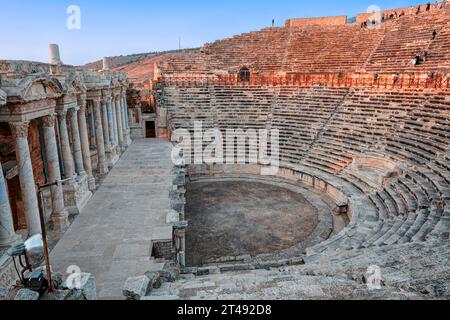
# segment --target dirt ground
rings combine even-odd
[[[198,182],[188,185],[187,192],[186,218],[189,222],[186,241],[187,262],[188,266],[197,266],[212,258],[219,258],[225,256],[235,256],[248,254],[255,255],[276,252],[290,247],[305,240],[312,232],[318,223],[317,209],[310,204],[302,195],[286,189],[266,184],[240,181],[232,182]]]

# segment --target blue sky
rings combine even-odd
[[[182,48],[199,47],[204,43],[269,26],[274,18],[277,26],[282,26],[286,19],[298,17],[309,17],[343,15],[353,16],[360,12],[365,12],[370,5],[376,5],[383,9],[416,5],[427,1],[399,0],[343,0],[339,1],[321,0],[308,1],[298,0],[166,0],[70,0],[0,0],[0,59],[16,59],[48,62],[48,43],[58,43],[61,48],[61,54],[63,62],[76,65],[86,63],[107,56],[176,49],[180,37]],[[69,16],[66,12],[68,5],[78,5],[81,10],[81,30],[67,30],[66,23]]]

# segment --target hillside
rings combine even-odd
[[[174,56],[174,54],[181,52],[188,52],[197,50],[199,49],[185,49],[183,50],[179,50],[145,53],[122,56],[108,57],[110,61],[110,66],[113,71],[119,71],[126,72],[130,81],[136,84],[140,84],[153,78],[154,66],[155,63],[162,63]],[[102,60],[98,60],[82,66],[80,67],[84,69],[98,70],[102,69]]]

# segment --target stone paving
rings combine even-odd
[[[173,184],[172,164],[170,160],[171,143],[159,140],[147,139],[145,140],[135,140],[112,170],[86,207],[51,253],[51,261],[54,271],[64,272],[73,270],[73,266],[78,266],[82,272],[92,273],[96,279],[99,299],[123,299],[122,288],[127,278],[162,269],[164,264],[150,258],[153,240],[172,240],[172,227],[166,224],[166,216],[170,208],[169,193]]]

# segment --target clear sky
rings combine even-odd
[[[64,63],[78,65],[97,60],[104,56],[109,56],[177,49],[180,37],[182,48],[198,47],[205,43],[269,26],[274,18],[277,26],[282,26],[288,18],[345,15],[351,17],[361,12],[365,12],[369,6],[376,5],[383,9],[395,8],[419,4],[428,1],[400,0],[313,0],[307,1],[297,0],[119,0],[0,0],[0,59],[30,60],[48,62],[48,43],[59,43],[61,50],[61,56]],[[69,17],[66,9],[71,5],[77,5],[81,11],[81,29],[69,30],[66,23]]]

